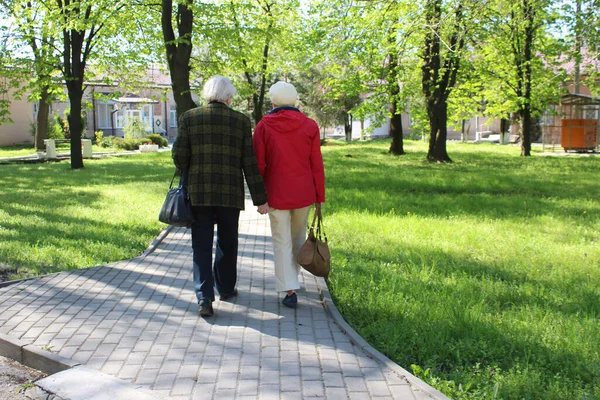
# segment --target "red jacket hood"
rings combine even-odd
[[[279,133],[295,133],[301,128],[308,118],[308,117],[299,111],[289,110],[281,110],[274,113],[265,115],[261,120],[262,123],[266,125],[266,127]]]

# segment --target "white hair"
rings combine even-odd
[[[225,102],[236,94],[236,89],[228,78],[220,75],[215,75],[208,80],[204,85],[202,95],[203,99],[208,102],[212,101]]]

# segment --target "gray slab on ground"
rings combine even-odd
[[[57,373],[37,381],[36,385],[47,393],[55,395],[61,399],[78,400],[157,400],[157,397],[132,384],[85,367],[76,367]]]
[[[0,332],[79,363],[89,368],[152,391],[153,395],[174,400],[235,398],[283,399],[306,398],[339,399],[372,398],[405,399],[441,398],[435,390],[425,391],[416,378],[412,379],[372,357],[346,335],[324,309],[316,278],[305,273],[300,276],[304,290],[299,291],[299,307],[292,310],[281,305],[282,296],[275,291],[273,256],[268,217],[259,215],[248,201],[246,211],[241,214],[239,243],[238,282],[239,295],[231,301],[215,301],[215,317],[205,319],[198,317],[191,272],[192,256],[190,231],[183,228],[174,229],[167,234],[154,251],[133,259],[93,268],[56,274],[0,288]]]

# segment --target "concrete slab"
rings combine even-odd
[[[61,399],[78,400],[156,400],[161,398],[149,393],[148,391],[140,387],[91,369],[81,366],[80,366],[54,374],[36,382],[37,386],[48,394],[56,396]]]

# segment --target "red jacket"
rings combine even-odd
[[[284,210],[302,208],[318,202],[325,202],[325,186],[324,169],[320,147],[320,132],[317,123],[299,111],[284,109],[264,116],[256,127],[253,140],[259,170],[264,179],[269,205],[276,209]]]

